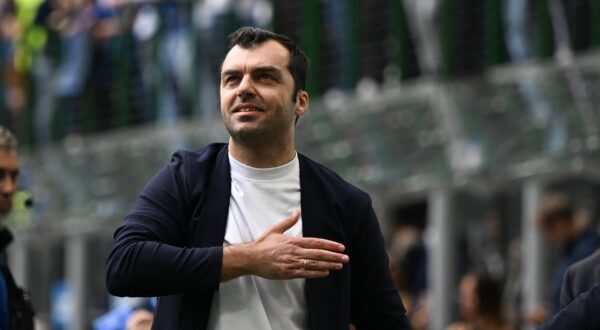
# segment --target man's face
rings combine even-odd
[[[464,277],[460,282],[459,289],[459,306],[461,314],[466,320],[472,320],[476,314],[479,303],[476,290],[477,290],[477,278],[474,276],[469,274]]]
[[[17,188],[17,179],[19,168],[16,152],[15,150],[9,150],[0,148],[0,216],[3,216],[10,212],[12,205],[12,200]]]
[[[572,222],[567,219],[557,219],[551,224],[544,226],[542,229],[544,236],[552,243],[556,245],[560,245],[569,240],[569,234],[571,231]]]
[[[276,139],[293,132],[295,118],[304,114],[308,106],[308,94],[304,91],[300,91],[297,96],[292,97],[294,86],[293,78],[287,67],[289,59],[289,51],[281,44],[272,39],[248,49],[238,46],[234,46],[227,55],[222,66],[220,88],[221,111],[225,125],[233,140],[248,142]]]

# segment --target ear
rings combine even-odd
[[[296,99],[295,116],[299,117],[303,115],[308,111],[309,103],[309,97],[307,92],[303,90],[299,90],[297,94]]]

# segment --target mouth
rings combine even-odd
[[[258,106],[254,104],[246,103],[242,104],[239,104],[234,107],[232,111],[232,113],[242,113],[259,112],[263,112],[263,110]]]
[[[11,210],[12,206],[12,202],[8,200],[0,200],[0,213],[5,212],[7,212]]]

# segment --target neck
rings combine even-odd
[[[229,142],[229,153],[238,161],[248,166],[258,168],[271,168],[286,164],[292,160],[295,156],[296,151],[293,139],[288,143],[281,143],[281,141],[276,141],[276,143],[254,143],[237,141],[230,137]]]

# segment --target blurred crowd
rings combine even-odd
[[[124,0],[0,0],[0,122],[16,132],[23,144],[43,145],[66,136],[146,123],[172,126],[182,117],[204,118],[218,115],[218,75],[221,58],[226,51],[225,36],[240,25],[255,25],[272,28],[301,40],[312,61],[312,73],[318,73],[308,84],[319,95],[327,96],[331,91],[365,88],[421,76],[458,76],[481,73],[491,65],[510,63],[519,65],[536,58],[555,58],[567,67],[574,52],[600,45],[591,14],[592,0],[549,0],[543,1],[417,0],[390,1],[376,0],[352,2],[340,0],[302,1],[234,0],[158,1]],[[542,205],[537,223],[540,233],[557,246],[548,304],[528,311],[521,310],[523,244],[515,232],[506,232],[507,216],[498,207],[480,216],[471,227],[467,222],[459,235],[460,257],[457,261],[457,318],[448,329],[517,329],[525,324],[540,325],[559,309],[564,275],[570,265],[593,253],[598,247],[597,218],[573,206],[565,196],[552,195]],[[390,266],[414,328],[423,330],[429,325],[428,240],[428,205],[425,201],[392,209],[390,216],[393,222],[389,237]],[[562,151],[567,143],[565,121],[540,85],[534,80],[522,79],[517,87],[535,126],[547,127],[546,152]],[[147,325],[152,304],[143,303],[113,308],[120,328],[137,310],[142,310],[140,322]],[[111,318],[98,318],[98,329],[110,329]],[[577,75],[571,75],[573,85],[586,86],[577,83]]]
[[[550,250],[554,246],[554,254],[546,255],[549,272],[541,280],[546,293],[541,304],[534,306],[525,306],[523,296],[523,248],[522,236],[509,234],[512,220],[505,218],[509,212],[504,208],[489,206],[472,221],[459,221],[456,231],[458,254],[456,274],[450,269],[446,275],[456,285],[456,310],[454,322],[447,326],[446,330],[467,330],[471,329],[498,330],[521,329],[528,326],[537,328],[547,323],[545,329],[562,329],[551,323],[552,318],[600,281],[597,270],[600,251],[600,229],[597,203],[582,205],[572,201],[586,197],[569,194],[568,190],[549,190],[541,202],[535,219],[536,229],[544,238]],[[391,222],[391,235],[389,248],[390,268],[414,329],[426,329],[431,326],[429,283],[432,275],[427,273],[429,239],[428,206],[425,200],[402,204],[389,210],[388,215]],[[576,317],[565,323],[589,324],[595,313],[587,313],[578,308]],[[470,217],[469,212],[461,212],[460,216]]]
[[[132,125],[153,120],[167,124],[184,115],[201,115],[197,109],[212,109],[207,111],[218,114],[215,85],[219,61],[227,46],[222,41],[230,26],[248,25],[264,25],[269,23],[272,9],[267,1],[254,0],[237,2],[225,1],[169,1],[23,0],[7,0],[0,3],[0,59],[3,84],[0,93],[1,122],[24,137],[24,143],[42,144],[67,135]],[[206,52],[199,56],[200,48]]]
[[[0,4],[0,71],[3,82],[0,93],[0,123],[14,130],[24,144],[42,144],[75,133],[90,132],[151,122],[170,124],[178,118],[212,116],[218,113],[216,84],[220,60],[226,49],[225,36],[240,25],[253,25],[272,28],[300,40],[312,61],[308,87],[314,95],[325,95],[327,91],[373,88],[373,84],[396,84],[401,80],[426,75],[450,77],[481,73],[491,65],[550,57],[558,51],[567,62],[571,52],[588,49],[597,44],[590,15],[593,5],[590,0],[525,2],[520,0],[494,1],[452,0],[361,1],[353,3],[337,0],[291,2],[262,0],[141,1],[137,0],[3,0]],[[562,147],[565,128],[543,91],[534,81],[523,80],[519,87],[538,125],[550,125],[549,149],[556,150]]]

